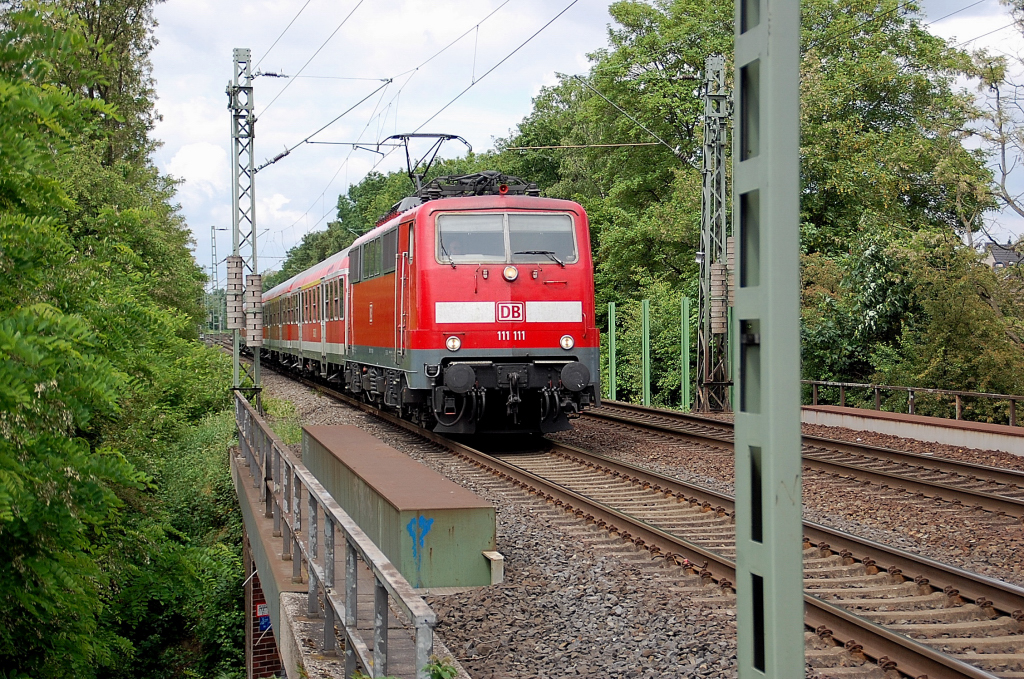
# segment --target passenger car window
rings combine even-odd
[[[504,229],[504,216],[500,214],[481,214],[466,213],[439,215],[437,222],[437,260],[443,263],[476,262],[506,262],[506,251]]]

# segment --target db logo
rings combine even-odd
[[[525,307],[524,303],[518,302],[499,302],[497,305],[497,320],[500,322],[521,322],[525,320]]]

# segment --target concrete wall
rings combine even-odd
[[[835,406],[803,406],[802,411],[802,421],[806,423],[868,431],[968,448],[1003,451],[1024,457],[1024,428],[913,415]]]

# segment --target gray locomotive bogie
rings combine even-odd
[[[408,350],[398,356],[389,348],[352,346],[344,354],[342,345],[304,345],[300,351],[298,342],[272,341],[265,351],[285,365],[338,382],[349,392],[425,422],[432,419],[435,431],[447,433],[507,433],[533,431],[548,433],[570,429],[568,417],[589,405],[599,405],[599,390],[594,378],[598,373],[598,349],[584,348],[560,356],[534,350],[525,350],[496,357],[493,350],[467,348],[454,357],[451,352],[431,350]]]

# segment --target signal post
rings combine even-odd
[[[737,380],[735,416],[736,575],[739,676],[743,679],[766,677],[785,679],[805,676],[803,629],[802,548],[802,501],[799,362],[799,0],[735,0],[735,36],[736,130],[733,137],[733,206],[738,262],[731,346]]]

